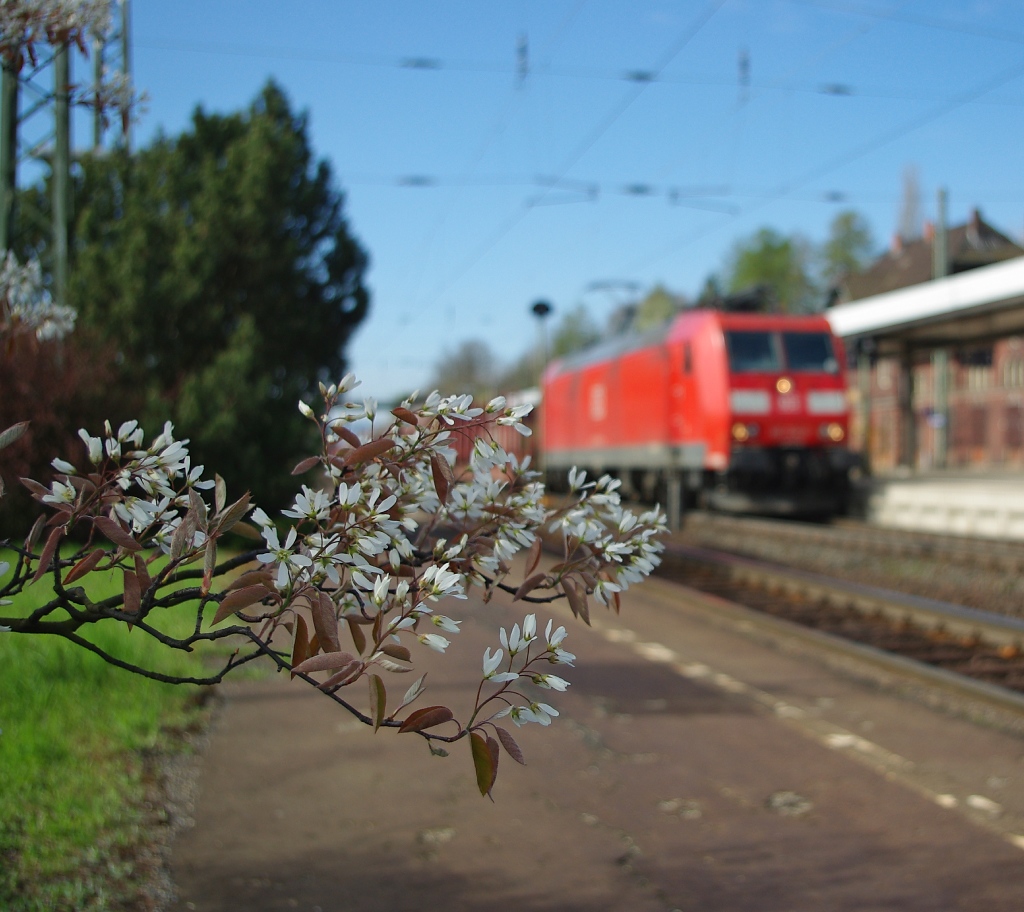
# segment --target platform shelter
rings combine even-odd
[[[918,242],[937,250],[935,271],[941,276],[838,304],[825,312],[835,332],[845,340],[851,371],[851,393],[855,405],[851,444],[865,453],[873,471],[883,473],[900,468],[914,472],[950,468],[1003,469],[1024,468],[1024,257],[1022,248],[990,229],[1006,243],[990,244],[988,265],[984,265],[985,235],[970,249],[974,260],[962,264],[956,274],[942,274],[957,262],[943,253],[948,237],[941,242],[934,237]],[[887,276],[897,272],[901,251],[890,252]],[[968,237],[972,225],[983,225],[976,211],[964,234]]]

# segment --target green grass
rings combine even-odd
[[[198,688],[161,684],[113,667],[79,647],[54,637],[0,633],[0,909],[16,912],[71,910],[78,912],[131,908],[139,874],[132,866],[132,848],[142,840],[146,753],[162,746],[167,730],[180,730],[196,719]],[[115,622],[103,622],[90,631],[90,640],[132,663],[171,673],[201,672],[201,658],[169,651],[148,637]],[[42,582],[26,590],[12,605],[0,608],[0,614],[25,614],[50,596]],[[88,589],[93,597],[103,597],[102,585],[113,591],[114,580],[95,576]],[[190,628],[187,610],[180,619],[184,629]]]

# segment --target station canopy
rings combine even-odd
[[[909,347],[922,349],[948,347],[981,342],[1024,333],[1024,255],[1011,259],[934,280],[836,305],[825,313],[835,333],[849,344],[872,339],[878,354],[895,354]]]

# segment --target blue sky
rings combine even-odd
[[[439,358],[465,338],[484,338],[503,361],[511,361],[536,340],[537,327],[527,308],[541,297],[563,312],[584,301],[599,321],[622,299],[622,292],[587,290],[592,282],[655,284],[693,295],[738,241],[765,225],[820,241],[836,212],[851,207],[866,215],[881,248],[896,229],[905,168],[917,168],[924,217],[934,217],[937,188],[948,188],[950,222],[964,222],[972,207],[1016,238],[1024,229],[1024,5],[1015,0],[421,0],[259,0],[133,0],[134,75],[151,100],[135,135],[138,142],[186,128],[195,105],[223,113],[247,106],[269,77],[282,84],[296,109],[309,111],[314,150],[332,164],[351,226],[371,255],[372,311],[349,348],[350,360],[368,392],[384,399],[424,385]],[[526,38],[526,73],[517,70],[517,46]],[[742,85],[740,58],[749,59],[749,86]]]

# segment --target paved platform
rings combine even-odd
[[[861,485],[858,495],[858,512],[870,522],[887,527],[914,529],[927,532],[1024,541],[1024,472],[977,473],[948,471],[900,475],[873,476]]]
[[[563,607],[551,609],[571,629],[567,645],[580,657],[568,693],[553,695],[562,715],[550,727],[515,730],[529,765],[522,768],[503,755],[493,804],[475,792],[467,745],[455,745],[449,758],[432,757],[416,736],[369,732],[319,695],[283,677],[231,685],[205,754],[194,828],[181,835],[171,856],[180,912],[422,912],[513,908],[527,912],[866,912],[1017,912],[1024,869],[1024,740],[989,725],[978,725],[890,692],[884,683],[822,664],[802,652],[800,642],[768,642],[747,632],[725,605],[700,603],[669,583],[654,580],[627,593],[621,617],[595,609],[593,629],[567,618]],[[494,627],[522,618],[523,608],[497,599],[485,606],[474,599],[461,604],[466,621],[448,659],[427,655],[433,700],[460,702],[479,676],[481,650],[494,642]]]

